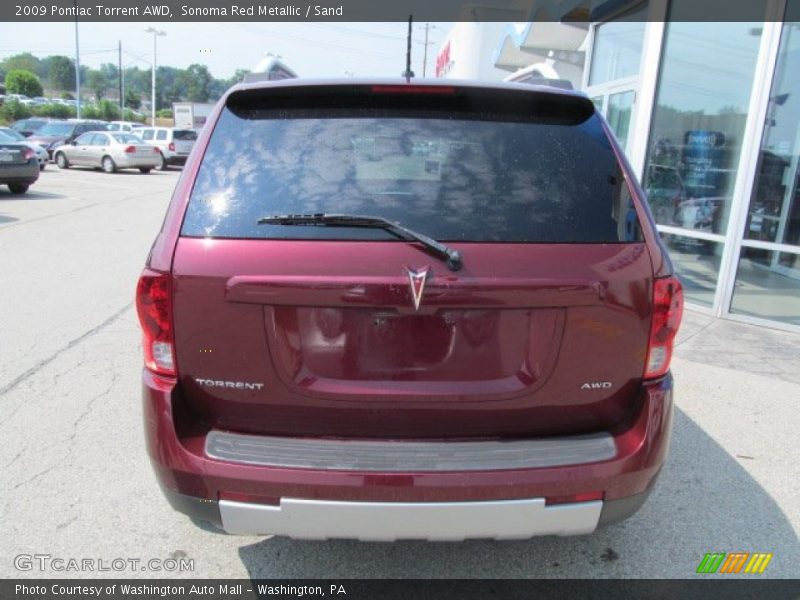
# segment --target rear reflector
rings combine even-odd
[[[653,287],[653,312],[644,378],[655,378],[663,376],[669,370],[673,349],[674,339],[676,335],[681,321],[684,304],[682,286],[677,277],[671,276],[665,278],[655,279]]]
[[[267,505],[272,505],[276,506],[280,505],[280,497],[266,496],[241,492],[220,491],[219,494],[219,500],[226,500],[240,502],[253,503]]]
[[[138,283],[136,298],[137,311],[143,332],[143,347],[145,366],[156,374],[168,376],[175,376],[176,372],[174,361],[174,344],[172,328],[172,301],[171,278],[168,274],[160,273],[146,269],[141,276]]]
[[[583,492],[575,494],[552,496],[546,496],[546,505],[563,504],[583,502],[595,501],[604,499],[604,492],[600,491],[593,491],[589,492]]]
[[[412,85],[375,85],[370,88],[373,93],[404,94],[422,94],[447,95],[455,93],[455,88],[451,86],[442,86],[434,85],[430,86]]]
[[[176,148],[174,143],[172,142],[170,142],[168,146],[169,150],[169,151],[174,152]]]

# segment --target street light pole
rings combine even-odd
[[[151,91],[151,125],[155,126],[156,112],[156,70],[157,64],[156,60],[157,56],[157,36],[166,36],[166,32],[158,30],[152,27],[150,27],[144,31],[153,34],[153,57],[152,68]]]
[[[75,8],[75,63],[76,83],[76,117],[81,118],[81,106],[80,83],[80,67],[79,44],[78,21],[78,0],[75,0],[74,4]]]

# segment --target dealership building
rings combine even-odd
[[[699,0],[552,0],[549,14],[528,16],[525,23],[457,22],[439,47],[435,67],[436,77],[535,82],[540,78],[567,80],[588,95],[610,123],[645,189],[658,227],[684,285],[688,305],[716,316],[800,332],[800,2],[793,0],[751,0],[762,19],[748,22],[694,22],[684,17]]]

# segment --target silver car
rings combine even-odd
[[[115,173],[118,169],[137,168],[144,174],[149,173],[151,169],[160,165],[161,159],[158,149],[144,143],[138,136],[121,132],[95,132],[84,133],[71,143],[60,146],[55,149],[54,156],[55,161],[59,168],[64,169],[74,166],[83,166],[100,167],[107,173]]]

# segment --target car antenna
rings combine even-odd
[[[401,75],[406,78],[407,83],[410,83],[410,79],[414,77],[414,73],[411,69],[411,54],[412,32],[412,23],[413,15],[409,15],[408,23],[407,46],[406,63],[406,67],[405,72]]]

